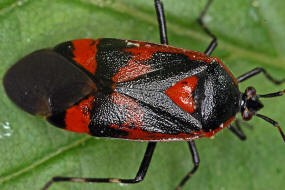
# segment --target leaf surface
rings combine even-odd
[[[146,147],[146,143],[93,138],[85,135],[71,133],[51,126],[43,119],[29,115],[18,109],[7,97],[1,84],[0,94],[0,190],[38,190],[54,176],[103,177],[116,177],[131,178],[135,176]],[[1,0],[0,5],[0,75],[1,80],[9,67],[22,57],[38,49],[52,47],[61,42],[81,38],[100,38],[104,37],[139,40],[159,43],[158,29],[152,0],[137,0],[56,0]],[[285,155],[284,144],[276,128],[255,117],[249,123],[253,128],[243,126],[248,138],[246,142],[240,142],[227,128],[217,134],[214,139],[198,139],[196,143],[200,156],[201,163],[198,171],[183,189],[208,190],[240,190],[280,190],[284,187],[285,169],[283,162]],[[213,55],[220,58],[236,76],[240,75],[256,67],[264,67],[276,78],[285,78],[285,34],[285,1],[279,0],[270,1],[266,0],[231,1],[215,0],[205,18],[207,25],[218,37],[219,44]],[[144,181],[135,185],[60,183],[53,185],[50,190],[87,190],[92,189],[109,190],[116,189],[129,190],[133,189],[142,190],[172,190],[192,167],[192,163],[187,144],[183,142],[158,143],[148,172]],[[164,0],[170,45],[203,52],[211,40],[197,24],[196,20],[206,1],[182,0]],[[284,97],[264,100],[265,108],[260,112],[279,122],[285,131]],[[285,86],[274,86],[261,75],[247,81],[239,86],[242,92],[248,86],[255,86],[260,94],[283,90]]]

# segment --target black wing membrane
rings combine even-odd
[[[25,57],[19,61],[9,69],[4,78],[4,87],[8,95],[13,101],[18,106],[29,113],[44,116],[49,116],[54,113],[61,112],[73,105],[96,90],[96,86],[90,77],[74,64],[58,53],[51,50],[40,50]]]

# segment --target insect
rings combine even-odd
[[[238,84],[262,72],[268,80],[276,84],[281,84],[284,80],[276,80],[262,68],[256,68],[236,78],[231,73],[218,58],[210,57],[217,45],[217,39],[204,23],[203,19],[212,1],[208,2],[198,19],[199,23],[206,33],[213,39],[204,53],[196,52],[168,46],[166,24],[162,2],[154,0],[159,25],[161,44],[156,44],[138,41],[114,39],[85,39],[69,41],[58,45],[51,49],[39,50],[23,58],[8,70],[4,78],[4,87],[11,100],[22,109],[32,114],[44,116],[51,123],[60,128],[79,133],[87,133],[94,136],[145,141],[149,141],[145,154],[135,178],[131,179],[101,178],[53,177],[42,189],[47,190],[53,183],[64,181],[79,182],[130,183],[136,183],[142,181],[146,174],[157,142],[162,141],[186,141],[189,146],[194,166],[185,176],[175,189],[180,189],[199,168],[199,157],[194,140],[203,137],[210,137],[224,128],[228,128],[241,139],[245,139],[245,136],[238,126],[230,125],[237,113],[241,112],[243,120],[249,120],[254,116],[259,117],[277,127],[284,141],[284,135],[278,123],[267,117],[257,113],[263,106],[259,99],[284,95],[284,90],[270,94],[258,95],[253,87],[247,87],[244,93],[239,92]]]

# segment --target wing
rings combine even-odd
[[[200,53],[189,51],[168,46],[136,41],[109,39],[100,39],[97,48],[96,60],[97,64],[97,69],[94,76],[96,81],[100,81],[97,85],[101,84],[102,94],[96,98],[94,108],[91,115],[90,133],[95,136],[99,136],[140,140],[172,140],[191,139],[199,137],[198,133],[202,128],[199,118],[199,112],[194,98],[196,90],[204,81],[198,80],[195,84],[191,86],[193,78],[202,78],[208,65],[212,60]],[[176,93],[183,96],[185,101],[191,101],[193,109],[192,112],[180,105],[174,98],[177,97]],[[190,86],[193,91],[186,91]]]
[[[25,57],[19,61],[8,70],[4,78],[4,87],[8,95],[13,101],[17,105],[24,110],[32,114],[45,116],[49,116],[55,113],[61,112],[73,105],[84,97],[89,95],[97,89],[95,84],[88,75],[72,63],[63,56],[51,50],[40,50]]]

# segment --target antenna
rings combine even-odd
[[[258,99],[259,98],[269,98],[273,97],[282,96],[285,92],[285,90],[281,91],[273,93],[262,95],[256,95]]]

